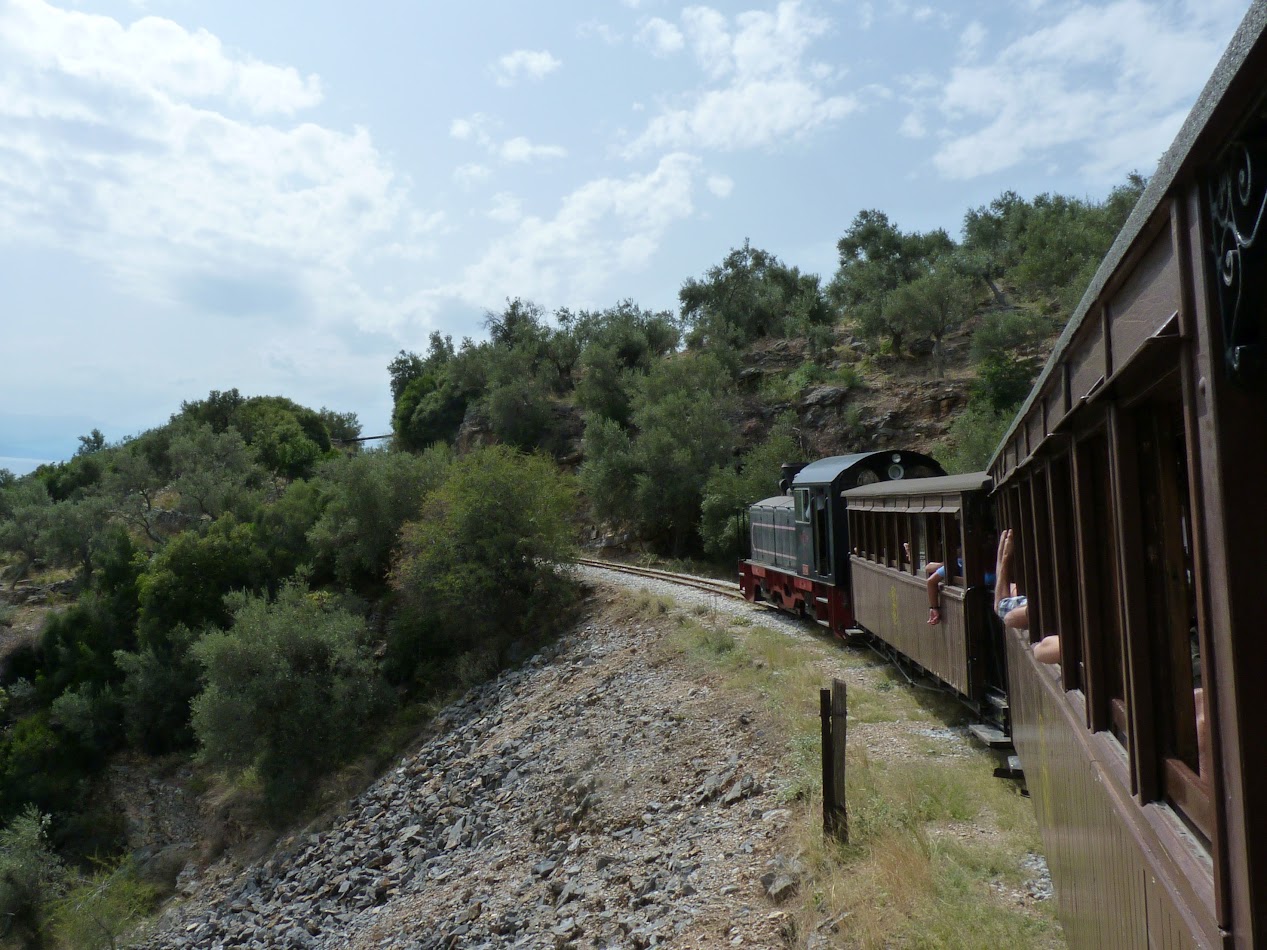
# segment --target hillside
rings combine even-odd
[[[936,896],[914,885],[888,906],[843,908],[820,892],[833,873],[820,865],[812,763],[798,762],[788,719],[761,684],[782,674],[804,684],[806,722],[793,726],[796,735],[815,729],[813,679],[843,676],[855,692],[859,717],[853,733],[858,839],[888,838],[888,860],[909,860],[889,829],[868,824],[867,774],[883,769],[907,775],[919,756],[939,756],[939,804],[925,805],[917,827],[937,841],[932,878],[942,888],[953,868],[970,869],[974,942],[989,934],[1010,946],[1059,946],[1028,804],[989,776],[990,757],[967,746],[965,735],[889,689],[889,674],[873,661],[817,642],[796,626],[772,617],[777,633],[752,628],[750,607],[727,607],[680,592],[681,606],[608,587],[607,574],[590,599],[592,613],[550,648],[442,711],[429,735],[334,818],[285,837],[275,850],[241,866],[227,859],[186,880],[184,901],[167,911],[143,947],[247,946],[417,948],[518,946],[763,947],[870,942],[878,931],[895,938],[926,926],[948,933],[954,920],[933,921]],[[957,782],[967,782],[981,800],[954,805]],[[757,679],[740,685],[732,671],[746,668]],[[768,664],[777,645],[781,674]]]

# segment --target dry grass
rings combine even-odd
[[[961,708],[938,695],[913,689],[870,656],[809,639],[796,640],[756,626],[704,623],[698,615],[681,614],[672,644],[683,656],[718,673],[723,687],[758,696],[788,741],[787,783],[782,792],[797,814],[789,845],[807,869],[795,906],[788,907],[792,946],[806,946],[813,934],[815,947],[1062,947],[1053,902],[1025,901],[1023,859],[1040,848],[1032,806],[1012,785],[992,777],[993,760],[983,751],[946,755],[944,745],[919,736],[916,731],[962,721]],[[851,733],[847,761],[848,846],[824,838],[821,829],[821,756],[818,691],[834,675],[871,668],[865,676],[850,675],[849,706]],[[894,739],[869,756],[862,738],[868,727]]]

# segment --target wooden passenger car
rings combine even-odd
[[[1004,693],[1000,627],[992,621],[993,597],[992,580],[996,551],[992,512],[988,494],[992,481],[986,473],[875,483],[843,492],[853,547],[851,570],[855,617],[860,626],[957,691],[982,714],[997,720],[996,710],[987,708],[987,688]],[[950,568],[940,592],[940,624],[929,625],[928,574],[924,567],[932,562],[943,562]]]
[[[1085,296],[992,464],[1000,522],[1017,530],[1019,583],[1030,599],[1031,630],[1006,636],[1013,736],[1040,819],[1067,936],[1074,947],[1267,946],[1267,750],[1264,746],[1267,505],[1262,487],[1267,466],[1267,58],[1267,3],[1255,2],[1230,48]],[[1033,659],[1029,642],[1052,633],[1060,635],[1062,665],[1042,668]]]

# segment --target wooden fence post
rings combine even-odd
[[[833,832],[833,822],[835,814],[834,773],[833,762],[831,708],[832,710],[832,691],[823,687],[820,691],[820,714],[822,738],[823,825],[824,835],[830,836]]]
[[[822,732],[823,822],[824,834],[832,835],[847,844],[848,838],[848,825],[845,799],[846,775],[845,771],[847,699],[845,682],[833,679],[832,689],[820,689],[820,713]]]

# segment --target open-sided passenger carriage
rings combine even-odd
[[[1093,282],[992,464],[1000,524],[1014,527],[1019,541],[1018,581],[1030,599],[1031,630],[1006,636],[1013,735],[1038,813],[1067,936],[1074,947],[1267,946],[1267,756],[1263,736],[1267,640],[1263,620],[1267,504],[1262,487],[1267,465],[1267,41],[1267,3],[1255,2],[1226,55]],[[1055,668],[1036,663],[1030,643],[1052,633],[1060,637],[1063,664]]]
[[[981,716],[1006,731],[1008,726],[1001,632],[993,617],[993,579],[996,551],[992,506],[988,497],[992,479],[983,473],[872,484],[843,492],[853,546],[851,570],[854,611],[858,625],[955,690]],[[940,623],[929,625],[928,565],[943,562],[948,568],[939,594]]]

